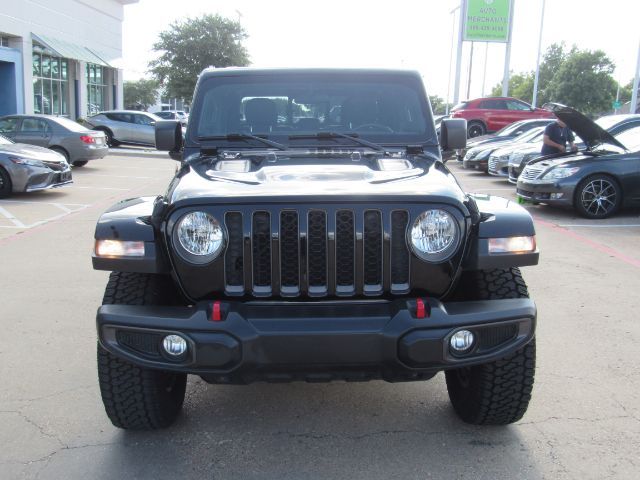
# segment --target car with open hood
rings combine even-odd
[[[5,198],[14,193],[30,192],[65,186],[72,183],[71,169],[64,156],[57,152],[46,148],[28,144],[16,143],[0,134],[0,198]]]
[[[524,167],[532,161],[542,156],[541,152],[543,143],[541,139],[540,142],[524,144],[510,155],[508,161],[508,177],[510,183],[516,184],[518,178]],[[620,114],[618,115],[609,115],[601,117],[595,120],[596,124],[615,137],[629,129],[640,125],[640,114]],[[577,140],[576,145],[579,150],[584,150],[586,147],[585,143]]]
[[[560,119],[583,140],[587,150],[542,157],[532,161],[524,168],[518,179],[517,186],[518,197],[525,200],[575,209],[582,216],[594,219],[605,218],[615,214],[623,207],[640,207],[640,126],[631,127],[615,136],[608,132],[596,123],[572,108],[563,105],[555,104],[552,109],[556,115]]]
[[[127,199],[103,213],[95,229],[94,269],[112,271],[97,315],[99,380],[105,411],[115,426],[134,429],[161,428],[173,423],[182,406],[188,374],[214,384],[381,379],[392,381],[425,380],[444,370],[452,406],[464,421],[475,424],[507,424],[522,418],[528,406],[534,381],[536,309],[518,267],[538,264],[533,218],[521,205],[498,197],[466,194],[440,157],[441,150],[465,147],[466,121],[459,119],[442,119],[439,141],[421,75],[413,71],[361,69],[297,69],[209,68],[199,76],[184,144],[179,122],[166,120],[156,123],[156,145],[181,164],[164,195]]]

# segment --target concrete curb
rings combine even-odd
[[[170,159],[168,152],[162,152],[155,150],[149,149],[127,148],[110,148],[108,155],[127,156],[145,157],[149,157],[166,159]]]

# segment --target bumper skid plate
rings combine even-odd
[[[423,300],[431,307],[427,318],[416,318],[416,300],[402,300],[295,302],[221,302],[222,321],[212,321],[212,302],[186,307],[172,307],[105,305],[98,309],[97,324],[101,344],[113,354],[139,366],[197,374],[215,383],[237,383],[239,378],[254,380],[285,379],[348,378],[347,373],[363,374],[367,379],[382,378],[389,380],[418,379],[420,373],[433,374],[439,370],[489,362],[500,359],[520,348],[533,338],[536,320],[535,303],[529,299],[514,299],[443,303],[431,298]],[[471,330],[476,340],[471,350],[463,355],[453,353],[449,347],[450,337],[459,329]],[[187,341],[188,349],[183,357],[173,358],[162,349],[163,338],[176,333]]]

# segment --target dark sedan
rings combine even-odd
[[[26,144],[18,144],[0,135],[0,198],[5,198],[13,193],[30,192],[64,186],[72,183],[71,169],[63,156],[56,152],[45,148]]]
[[[526,165],[532,161],[542,156],[541,154],[542,142],[527,145],[523,145],[519,150],[509,157],[508,174],[510,183],[516,184],[518,177]],[[640,125],[640,114],[621,114],[617,115],[608,115],[599,118],[594,122],[615,137],[629,129]],[[576,144],[579,150],[585,149],[585,145],[581,141]]]
[[[48,148],[64,156],[68,163],[76,167],[84,166],[91,160],[101,159],[107,155],[109,151],[104,133],[90,130],[75,122],[66,118],[47,115],[12,115],[0,117],[0,134],[18,143],[23,143]]]
[[[524,168],[517,182],[517,194],[521,199],[565,207],[573,207],[584,217],[595,219],[604,218],[614,215],[620,208],[640,206],[640,126],[632,127],[614,137],[595,123],[569,107],[558,106],[555,111],[558,117],[562,120],[583,139],[587,147],[587,151],[544,157],[533,161]]]

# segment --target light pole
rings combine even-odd
[[[456,69],[454,87],[454,96],[453,101],[454,105],[458,103],[459,99],[460,77],[461,72],[462,54],[463,41],[464,29],[464,17],[466,14],[466,0],[461,0],[460,7],[459,21],[458,42],[457,48]]]
[[[541,50],[544,20],[545,6],[546,0],[542,0],[542,8],[539,35],[538,50],[536,62],[536,68],[534,82],[533,93],[532,106],[536,108],[538,86],[539,76],[539,66]]]
[[[452,62],[453,54],[453,48],[455,36],[455,14],[456,10],[459,10],[460,6],[458,6],[453,9],[449,12],[452,14],[452,29],[449,67],[447,88],[446,105],[445,115],[449,114],[450,95],[451,77]]]
[[[640,77],[640,42],[639,44],[638,51],[638,55],[635,73],[635,78],[634,78],[632,95],[629,113],[636,113],[637,103],[638,90]]]

